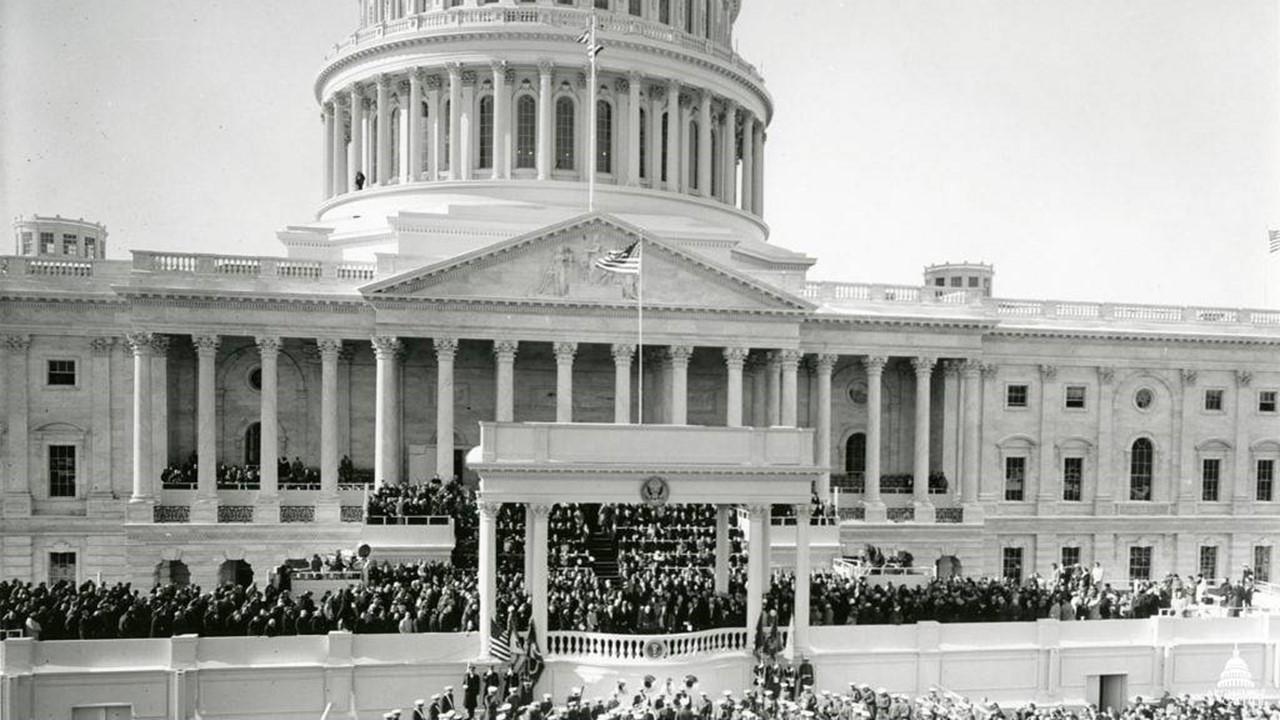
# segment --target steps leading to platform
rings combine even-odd
[[[616,542],[610,534],[596,531],[591,533],[587,540],[587,549],[593,559],[592,568],[598,578],[609,580],[620,578]]]

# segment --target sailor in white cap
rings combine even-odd
[[[426,701],[423,699],[418,699],[414,701],[414,708],[412,718],[412,720],[428,720],[427,713],[425,706]]]

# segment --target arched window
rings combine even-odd
[[[1152,499],[1154,449],[1151,441],[1146,438],[1138,438],[1132,445],[1130,456],[1130,500],[1139,501],[1147,501]]]
[[[648,176],[648,128],[647,113],[645,109],[641,108],[639,112],[639,121],[640,125],[639,132],[639,177],[646,180]]]
[[[575,120],[575,108],[573,100],[567,97],[562,97],[556,103],[556,170],[575,170],[574,126]]]
[[[642,15],[642,0],[629,0],[629,14],[638,17]]]
[[[491,169],[494,163],[493,150],[494,124],[494,106],[492,94],[481,98],[479,104],[479,143],[478,154],[479,162],[478,167],[482,169]]]
[[[849,475],[861,474],[865,472],[866,458],[866,437],[864,433],[854,433],[847,438],[845,449],[845,472]]]
[[[658,10],[659,18],[659,22],[669,25],[671,23],[670,4],[670,0],[659,0]]]
[[[536,102],[532,95],[521,95],[517,102],[517,134],[516,165],[518,169],[531,169],[536,167],[536,146],[537,142],[536,117]]]
[[[689,166],[687,171],[689,180],[688,185],[690,189],[698,189],[698,174],[700,145],[699,140],[699,127],[698,122],[691,120],[689,124]]]
[[[258,466],[260,461],[261,451],[261,424],[258,422],[254,422],[246,429],[244,437],[244,464],[247,466]]]
[[[597,100],[596,127],[596,171],[600,173],[612,173],[612,125],[613,121],[611,104],[604,100]]]

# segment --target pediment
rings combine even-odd
[[[439,263],[409,271],[364,286],[360,291],[370,299],[471,301],[616,306],[634,306],[642,297],[644,307],[769,312],[804,311],[813,307],[803,300],[708,259],[690,253],[611,216],[592,213],[520,236]],[[596,267],[596,261],[612,251],[623,250],[639,242],[643,268],[643,284],[636,276],[611,273]]]

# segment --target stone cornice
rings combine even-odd
[[[635,303],[604,303],[592,300],[485,298],[430,298],[408,297],[377,297],[368,299],[368,306],[378,310],[405,309],[423,309],[468,311],[501,308],[507,311],[514,309],[530,314],[543,309],[566,309],[587,310],[599,315],[634,318],[637,311]],[[807,313],[803,309],[767,308],[721,308],[697,306],[682,306],[646,303],[644,310],[646,316],[677,313],[682,314],[741,315],[746,316],[800,319]]]
[[[572,33],[549,31],[490,30],[475,26],[462,26],[453,32],[412,35],[380,42],[372,41],[348,54],[329,61],[318,74],[314,86],[314,93],[318,103],[322,101],[324,88],[331,78],[347,68],[384,54],[395,54],[415,46],[493,40],[509,43],[513,41],[543,41],[572,42],[575,37]],[[709,70],[743,86],[764,105],[766,122],[772,117],[774,101],[762,83],[715,57],[692,54],[657,42],[653,44],[610,38],[608,42],[611,51],[623,49],[652,54]],[[600,71],[626,74],[628,70],[602,67]]]
[[[1102,328],[1097,329],[1037,328],[1008,328],[997,325],[988,333],[988,337],[1007,337],[1016,338],[1077,340],[1084,339],[1103,341],[1172,343],[1228,345],[1280,346],[1280,335],[1272,337],[1262,336],[1216,335],[1211,334],[1195,335],[1173,332],[1144,331],[1117,329],[1113,330]]]
[[[357,313],[370,309],[368,304],[360,296],[346,296],[303,294],[269,294],[229,290],[212,293],[200,290],[127,287],[116,288],[121,298],[133,305],[160,305],[201,309],[216,308],[243,310],[245,305],[260,305],[272,310],[287,310],[302,311],[323,308],[332,312]]]
[[[114,294],[94,293],[54,290],[27,291],[15,290],[0,290],[0,303],[23,304],[87,304],[120,305],[126,304],[125,300]]]
[[[842,324],[899,327],[941,328],[954,330],[979,331],[990,331],[998,326],[998,321],[976,318],[937,317],[919,316],[848,315],[810,314],[803,320],[807,324]]]

